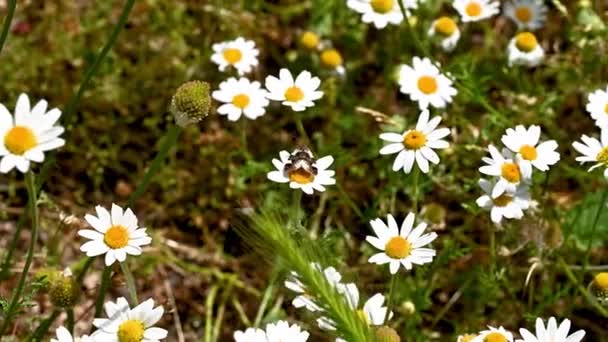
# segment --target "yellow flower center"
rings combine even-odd
[[[232,104],[237,107],[241,109],[244,109],[249,104],[250,100],[249,96],[245,94],[241,93],[242,94],[235,95],[232,100]]]
[[[527,32],[523,32],[518,34],[517,34],[515,39],[516,39],[515,43],[516,47],[521,51],[526,52],[530,52],[534,50],[538,45],[538,43],[537,39],[533,33]]]
[[[502,334],[497,332],[493,332],[485,336],[484,341],[485,342],[507,342],[507,341],[506,337]]]
[[[29,150],[37,145],[37,141],[33,131],[30,128],[22,126],[15,126],[8,131],[4,138],[4,142],[6,149],[10,152],[15,155],[22,155]]]
[[[516,18],[520,21],[524,23],[525,23],[529,22],[532,18],[532,12],[528,7],[524,6],[519,6],[521,7],[516,8],[514,13]]]
[[[432,94],[436,92],[438,88],[438,86],[437,82],[435,78],[431,76],[423,76],[418,79],[417,85],[420,91],[427,95]]]
[[[608,165],[608,146],[606,147],[605,147],[598,153],[596,157],[597,161],[598,162],[602,164]]]
[[[594,277],[594,285],[597,286],[602,289],[608,289],[608,272],[601,272]]]
[[[113,225],[105,232],[104,237],[104,241],[110,248],[115,249],[119,249],[127,246],[129,240],[129,236],[128,229],[123,226],[119,225]]]
[[[604,110],[607,115],[608,115],[608,103],[606,103]]]
[[[519,168],[517,164],[513,163],[504,163],[501,168],[501,176],[508,181],[512,183],[516,183],[520,181],[521,176]]]
[[[235,48],[225,48],[223,52],[224,59],[230,64],[234,64],[238,62],[242,59],[242,53],[239,49]]]
[[[447,37],[451,36],[457,29],[457,26],[454,20],[448,17],[444,16],[436,20],[434,25],[435,29],[435,31],[444,36]]]
[[[300,88],[296,86],[291,86],[286,90],[284,95],[287,101],[293,102],[297,102],[303,99],[304,98],[304,94]]]
[[[334,68],[339,66],[343,64],[343,60],[342,57],[338,51],[334,49],[330,49],[323,51],[320,56],[321,62],[326,66]]]
[[[494,199],[493,198],[493,202],[496,206],[500,207],[504,207],[508,205],[508,204],[512,202],[513,198],[512,196],[509,196],[505,194],[504,194],[500,196]]]
[[[374,11],[382,14],[390,12],[393,9],[394,5],[394,0],[371,0],[371,6]]]
[[[365,324],[369,325],[370,323],[370,322],[366,314],[363,309],[359,309],[357,310],[356,311],[357,315]]]
[[[314,179],[315,178],[314,174],[311,173],[303,169],[295,169],[297,170],[293,170],[288,173],[288,178],[292,181],[302,185],[311,183]]]
[[[143,322],[139,320],[132,319],[124,321],[119,327],[117,334],[119,342],[139,342],[143,340],[144,334],[145,326]]]
[[[482,14],[482,8],[480,4],[476,2],[469,2],[466,7],[465,10],[466,14],[470,17],[476,17]]]
[[[309,31],[307,31],[301,36],[300,41],[300,43],[306,48],[311,50],[315,49],[318,45],[320,40],[318,35],[313,32]]]
[[[519,152],[523,158],[524,159],[530,161],[536,160],[538,156],[538,154],[536,148],[530,145],[524,145],[520,148]]]
[[[406,148],[414,150],[420,149],[421,147],[425,146],[427,140],[425,134],[419,131],[415,130],[411,130],[411,131],[407,133],[403,139],[403,143]]]
[[[404,238],[400,236],[392,237],[385,246],[385,253],[390,257],[394,259],[401,259],[405,258],[409,256],[412,248],[410,242]]]

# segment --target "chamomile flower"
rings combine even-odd
[[[601,166],[605,167],[604,176],[608,179],[608,129],[601,129],[601,141],[595,138],[590,137],[584,134],[581,139],[583,143],[577,142],[573,142],[573,146],[581,155],[575,159],[581,163],[592,162],[596,163],[587,170],[591,171]]]
[[[211,57],[212,62],[218,65],[220,71],[225,71],[227,67],[231,66],[236,69],[238,74],[241,75],[251,72],[253,68],[258,65],[258,58],[259,51],[255,46],[255,42],[251,40],[246,40],[242,37],[237,38],[237,39],[220,43],[213,44],[212,48],[214,52]]]
[[[452,97],[457,94],[456,89],[452,86],[453,82],[447,77],[441,73],[437,66],[432,63],[430,59],[415,57],[414,56],[412,66],[406,65],[402,65],[399,72],[399,82],[401,92],[408,95],[412,101],[417,101],[419,105],[420,109],[425,109],[430,105],[436,108],[444,108],[448,103],[452,102]]]
[[[605,90],[599,89],[588,95],[588,102],[586,106],[586,110],[595,121],[595,124],[599,127],[603,129],[608,127],[608,86]]]
[[[485,179],[480,179],[478,183],[485,194],[478,198],[476,202],[478,206],[490,212],[491,220],[495,223],[500,223],[503,217],[509,219],[521,219],[523,216],[523,210],[530,208],[530,195],[527,186],[523,185],[518,186],[513,193],[506,191],[498,197],[494,198],[491,196],[492,192],[495,187],[495,183]]]
[[[385,28],[388,24],[399,25],[403,20],[403,15],[400,9],[398,0],[347,0],[347,6],[358,13],[362,14],[362,21],[365,23],[372,23],[376,28],[381,29]],[[409,10],[417,8],[417,0],[404,0],[403,4],[406,10],[406,14],[409,15]]]
[[[267,96],[270,100],[281,101],[283,105],[291,107],[295,111],[303,111],[308,107],[314,106],[314,101],[319,99],[323,96],[323,92],[318,90],[321,82],[318,77],[313,77],[309,71],[303,71],[294,79],[290,71],[284,68],[279,71],[279,78],[272,76],[266,76],[265,85],[268,90]]]
[[[460,38],[461,33],[457,25],[456,21],[449,17],[443,16],[434,21],[428,31],[429,36],[435,36],[440,38],[440,44],[443,50],[447,52],[454,50]]]
[[[122,262],[126,260],[127,254],[132,255],[139,255],[143,252],[141,246],[151,244],[151,239],[146,232],[146,228],[139,228],[137,218],[130,209],[124,210],[116,204],[112,204],[111,212],[100,206],[96,207],[97,216],[87,214],[84,219],[95,229],[83,229],[78,231],[79,235],[91,240],[85,243],[81,246],[80,250],[86,253],[87,256],[92,257],[105,254],[105,262],[106,266],[110,266],[116,261]]]
[[[502,327],[496,328],[488,326],[489,330],[486,330],[479,333],[471,342],[513,342],[513,337],[512,333],[506,330]]]
[[[111,301],[105,303],[104,308],[108,319],[98,318],[94,319],[93,325],[98,328],[92,336],[95,341],[114,342],[132,341],[153,342],[157,342],[167,337],[167,330],[153,326],[162,318],[164,311],[163,306],[154,307],[154,299],[148,299],[132,309],[124,297],[119,297],[115,303]]]
[[[212,96],[216,100],[224,103],[217,110],[220,115],[227,115],[229,121],[237,121],[243,115],[250,119],[254,120],[259,117],[265,114],[265,109],[269,102],[266,97],[267,93],[266,90],[262,89],[260,83],[256,81],[250,81],[246,78],[230,78],[219,84],[219,90],[213,91]]]
[[[369,262],[380,265],[389,263],[390,274],[396,274],[401,264],[407,270],[412,270],[413,264],[422,265],[431,262],[436,253],[432,248],[422,248],[437,238],[437,234],[433,232],[424,234],[423,233],[427,226],[427,223],[421,223],[413,229],[415,215],[410,212],[403,222],[400,230],[395,220],[391,214],[387,215],[388,226],[379,218],[369,221],[376,236],[367,236],[366,240],[376,248],[383,251],[370,257]]]
[[[235,342],[267,342],[266,338],[266,334],[264,330],[257,328],[248,328],[243,332],[238,330],[233,333],[233,337]]]
[[[50,342],[90,342],[94,341],[87,335],[84,335],[80,337],[72,337],[71,333],[65,327],[61,326],[56,331],[56,339],[52,338],[51,338]]]
[[[441,139],[447,136],[451,131],[447,128],[437,128],[441,120],[438,115],[429,121],[429,110],[424,110],[420,115],[415,129],[408,130],[401,134],[395,133],[384,133],[380,135],[381,139],[390,143],[384,146],[379,153],[383,155],[398,153],[393,164],[393,171],[403,169],[405,173],[410,173],[415,162],[420,170],[426,174],[429,170],[429,161],[434,164],[438,164],[440,160],[438,156],[433,149],[444,149],[449,147],[449,143]]]
[[[454,0],[453,6],[459,13],[461,17],[463,22],[473,22],[483,20],[491,17],[499,13],[499,1],[489,0]]]
[[[501,154],[492,144],[488,147],[491,158],[485,157],[481,159],[487,164],[479,168],[480,172],[487,175],[499,177],[499,179],[495,184],[491,194],[491,198],[497,198],[507,191],[512,193],[516,192],[516,188],[523,182],[527,182],[531,177],[531,170],[525,170],[520,167],[521,157],[517,155],[513,155],[513,153],[507,149],[503,149]]]
[[[58,137],[64,132],[63,126],[55,125],[61,115],[61,111],[55,107],[47,112],[48,102],[42,99],[31,108],[27,94],[21,94],[16,103],[14,116],[10,114],[6,107],[0,102],[0,173],[7,173],[16,167],[22,174],[29,170],[31,162],[40,163],[44,161],[44,152],[59,148],[65,144],[64,140]]]
[[[329,48],[322,51],[319,56],[322,66],[332,70],[341,75],[345,73],[345,69],[343,65],[343,60],[342,56],[339,51],[333,48]]]
[[[326,156],[315,160],[309,149],[296,149],[291,154],[287,151],[281,151],[279,154],[280,159],[273,159],[272,162],[276,169],[267,174],[267,178],[275,182],[282,183],[289,183],[291,189],[300,189],[305,193],[311,195],[315,190],[321,192],[326,190],[325,186],[336,184],[334,179],[335,171],[328,169],[334,160],[332,156]]]
[[[364,304],[362,308],[359,307],[359,293],[355,283],[350,283],[338,288],[344,295],[350,307],[355,310],[359,318],[365,322],[368,326],[379,326],[384,324],[384,319],[388,308],[384,304],[385,297],[382,294],[378,293],[368,299]],[[336,329],[335,322],[325,317],[321,317],[317,319],[318,326],[322,329],[332,331]],[[389,320],[393,315],[392,311],[389,315]],[[342,339],[338,339],[335,341],[345,341]]]
[[[292,305],[297,308],[301,308],[303,307],[312,312],[321,311],[321,309],[314,301],[314,297],[307,293],[305,285],[300,281],[297,273],[293,272],[284,283],[284,284],[288,289],[299,294],[292,300]],[[337,287],[340,283],[342,275],[333,267],[328,267],[322,270],[320,264],[312,263],[311,267],[320,272],[322,271],[326,279],[332,286]]]
[[[521,32],[511,39],[508,46],[508,60],[509,66],[517,65],[521,65],[529,67],[534,67],[539,65],[543,59],[545,54],[535,35],[530,32]]]
[[[519,125],[514,128],[507,129],[501,140],[506,147],[520,157],[520,161],[519,165],[523,169],[525,174],[531,174],[533,165],[537,169],[544,172],[549,170],[549,167],[557,163],[560,159],[560,155],[556,150],[558,146],[555,140],[550,140],[539,143],[541,132],[540,126],[533,125],[526,129],[523,125]]]
[[[544,342],[548,341],[555,342],[580,342],[585,335],[585,330],[580,330],[570,335],[569,334],[571,323],[568,319],[563,320],[558,326],[555,318],[551,317],[548,321],[546,328],[545,327],[542,318],[536,318],[536,336],[526,329],[522,328],[519,330],[523,339],[516,340],[519,342]]]
[[[504,14],[513,20],[520,29],[528,29],[533,30],[541,28],[545,22],[547,9],[542,0],[512,0],[504,3]]]
[[[267,324],[266,329],[266,342],[282,342],[286,341],[295,342],[303,342],[307,341],[310,334],[306,331],[302,330],[298,324],[294,324],[290,325],[287,321],[279,321],[275,323],[271,323]]]

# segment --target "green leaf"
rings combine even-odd
[[[591,247],[597,247],[602,246],[607,239],[608,235],[608,212],[604,198],[604,191],[588,194],[581,203],[568,213],[566,224],[564,230],[564,238],[573,237],[577,247],[582,250],[586,250],[591,239]],[[593,228],[600,206],[604,207],[601,211],[597,220],[597,226],[594,233]]]

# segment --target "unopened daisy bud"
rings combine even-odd
[[[591,285],[591,289],[594,296],[599,300],[603,302],[608,302],[608,272],[601,272],[596,275]]]
[[[209,112],[211,100],[210,95],[210,87],[207,82],[197,81],[189,81],[180,86],[173,97],[171,102],[171,106],[170,110],[174,116],[177,124],[182,127],[198,122],[205,118]]]
[[[343,60],[342,55],[335,49],[331,48],[325,50],[320,53],[320,58],[322,65],[328,68],[333,69],[341,73],[343,69]]]
[[[306,31],[301,35],[300,40],[300,44],[305,48],[311,50],[315,50],[319,47],[320,40],[319,36],[315,33],[311,31]]]
[[[402,302],[400,307],[402,312],[405,314],[410,315],[414,314],[416,312],[416,308],[414,303],[410,301],[405,301],[403,302]]]
[[[79,285],[74,278],[70,270],[66,269],[64,272],[59,274],[50,285],[49,293],[51,301],[56,307],[65,308],[71,308],[76,304],[80,296],[81,291]]]
[[[400,337],[396,331],[394,329],[387,326],[382,326],[378,328],[377,328],[375,332],[377,342],[399,342],[401,341]]]

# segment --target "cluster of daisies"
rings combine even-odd
[[[580,138],[582,142],[574,142],[573,147],[582,155],[575,159],[582,164],[589,162],[595,163],[589,169],[589,171],[602,167],[604,168],[604,177],[608,178],[608,86],[605,90],[599,89],[589,94],[586,109],[600,130],[600,139],[584,135]]]
[[[514,334],[501,326],[497,328],[489,326],[487,330],[482,331],[477,334],[465,334],[458,337],[457,342],[547,342],[580,342],[585,335],[585,330],[579,330],[569,335],[571,324],[570,320],[565,319],[558,325],[555,317],[550,317],[546,326],[541,318],[537,318],[535,324],[535,334],[524,328],[519,329],[521,339],[514,339]]]

